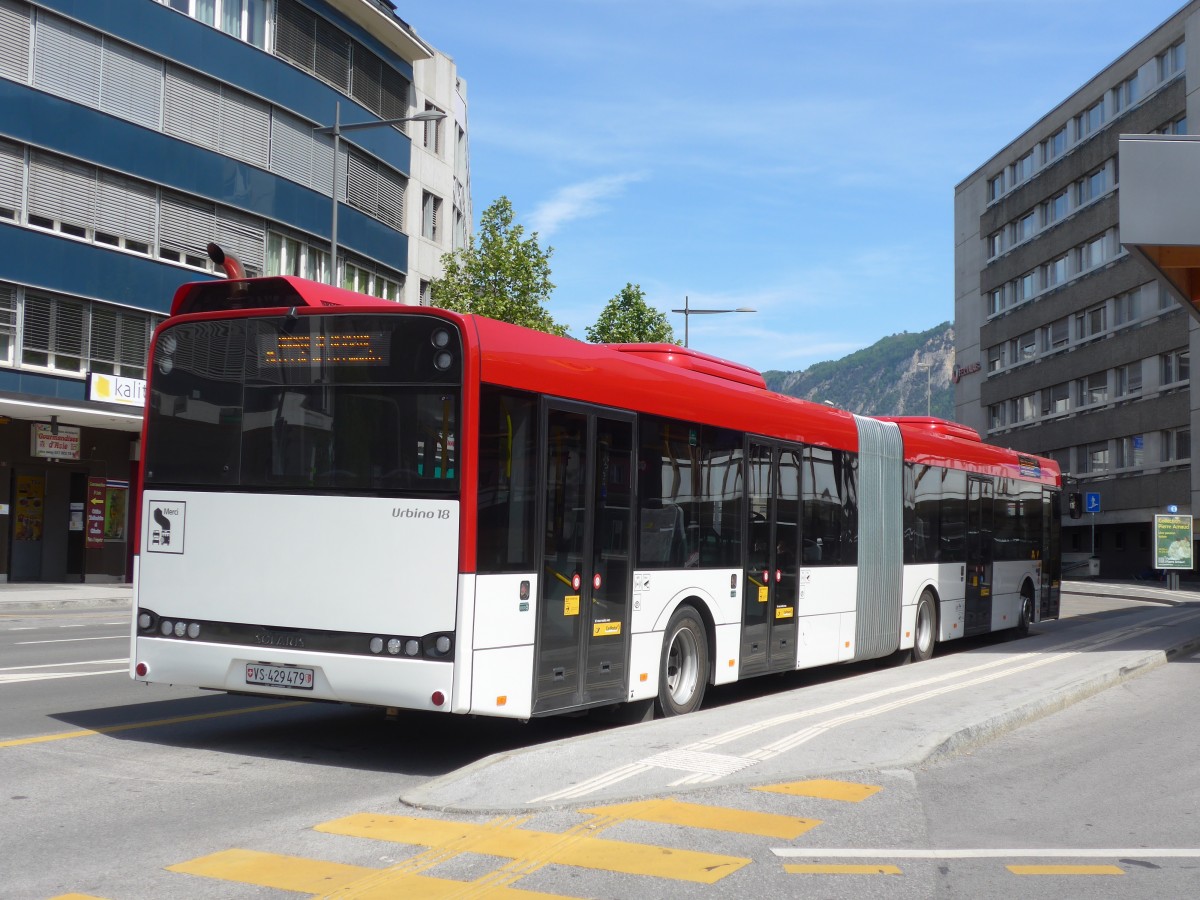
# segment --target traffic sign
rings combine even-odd
[[[1088,492],[1085,496],[1085,511],[1089,513],[1099,513],[1101,510],[1101,497],[1099,492]]]

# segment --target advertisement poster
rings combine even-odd
[[[103,548],[105,523],[106,489],[105,479],[101,478],[89,477],[87,483],[87,514],[85,544],[86,549],[98,549]]]
[[[41,541],[43,532],[44,500],[45,484],[43,475],[17,475],[15,481],[15,515],[13,539],[17,541]]]
[[[104,538],[108,540],[123,540],[125,536],[128,500],[128,482],[115,481],[109,480],[106,484],[106,495],[104,525]]]
[[[1155,515],[1155,568],[1169,570],[1189,570],[1193,569],[1192,550],[1192,515]]]

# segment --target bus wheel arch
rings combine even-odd
[[[700,707],[711,676],[713,630],[703,607],[688,602],[679,605],[670,617],[664,635],[660,658],[658,695],[655,705],[659,717],[671,717],[692,712]]]
[[[925,587],[917,602],[914,615],[913,634],[913,645],[909,658],[913,663],[928,660],[932,655],[937,642],[938,626],[938,597],[933,587]]]

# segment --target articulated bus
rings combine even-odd
[[[871,418],[770,392],[755,370],[673,345],[593,345],[441,309],[405,306],[290,277],[236,278],[182,286],[152,342],[136,562],[132,678],[232,692],[521,719],[635,702],[634,712],[676,715],[697,709],[708,687],[760,674],[876,658],[927,659],[937,643],[1009,628],[1016,634],[1059,613],[1061,476],[1054,461],[986,445],[967,427],[932,418]]]

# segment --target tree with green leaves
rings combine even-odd
[[[443,256],[444,276],[431,282],[432,305],[459,312],[477,314],[553,334],[567,335],[567,326],[556,323],[545,306],[555,285],[550,280],[550,259],[554,248],[541,249],[536,231],[526,238],[523,226],[514,223],[515,218],[511,202],[502,195],[483,212],[477,241],[473,235],[466,246]]]
[[[664,313],[653,308],[646,301],[644,292],[639,285],[628,283],[605,306],[595,324],[585,329],[588,340],[594,343],[679,343]]]

